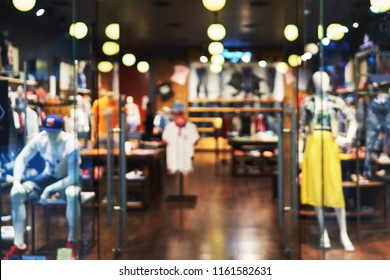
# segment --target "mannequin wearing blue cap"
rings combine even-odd
[[[66,214],[69,226],[69,230],[68,241],[66,246],[72,250],[72,258],[75,258],[74,242],[77,238],[77,227],[79,219],[80,207],[79,201],[80,189],[78,182],[78,176],[80,159],[78,142],[75,135],[63,131],[63,119],[56,115],[48,115],[44,121],[40,133],[36,134],[26,145],[17,157],[15,161],[13,186],[11,190],[12,220],[15,233],[14,244],[3,259],[8,259],[13,255],[22,255],[28,251],[28,247],[25,243],[24,238],[24,233],[26,221],[26,209],[25,202],[35,202],[40,201],[44,203],[49,199],[52,194],[59,193],[66,196]],[[45,167],[41,174],[22,181],[22,177],[29,161],[39,152],[45,162]]]

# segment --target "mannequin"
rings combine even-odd
[[[345,251],[351,252],[355,249],[348,236],[346,220],[345,203],[342,186],[341,165],[339,157],[339,148],[352,143],[356,132],[357,126],[356,120],[352,110],[351,112],[342,98],[326,94],[330,87],[330,79],[327,73],[323,72],[316,72],[313,76],[315,91],[314,96],[307,96],[304,100],[301,108],[300,117],[300,138],[299,142],[300,162],[302,162],[301,199],[302,204],[308,204],[315,207],[321,233],[320,242],[320,247],[328,249],[332,246],[324,222],[324,215],[323,206],[335,208],[335,210],[340,231],[340,239]],[[340,135],[339,130],[340,124],[339,119],[341,113],[344,113],[349,123],[347,135],[345,136]],[[303,155],[303,147],[305,143],[305,150]]]
[[[196,125],[187,120],[184,114],[185,109],[184,103],[176,100],[173,106],[174,120],[166,125],[162,137],[163,141],[167,142],[166,156],[168,172],[172,174],[178,172],[185,174],[192,170],[192,160],[194,153],[194,146],[198,140],[199,136]]]
[[[127,96],[126,99],[126,119],[129,129],[130,132],[132,132],[136,131],[140,123],[140,114],[139,110],[138,105],[134,103],[134,100],[132,96]]]
[[[11,190],[12,216],[12,221],[15,233],[14,244],[4,258],[7,259],[14,255],[22,255],[28,251],[28,247],[25,243],[24,238],[24,233],[26,226],[26,207],[25,202],[29,201],[33,202],[40,201],[43,203],[54,193],[60,193],[66,195],[66,216],[68,221],[69,227],[68,241],[66,247],[72,249],[72,259],[76,258],[75,247],[75,242],[77,239],[77,226],[79,222],[80,205],[79,196],[81,191],[78,181],[78,166],[81,160],[79,154],[79,147],[78,142],[72,134],[63,131],[63,120],[58,116],[54,115],[50,115],[45,118],[42,127],[42,131],[36,135],[23,149],[17,157],[15,161],[13,186]],[[39,174],[23,181],[22,178],[30,160],[39,152],[45,162],[45,169]]]
[[[117,98],[115,98],[113,92],[111,91],[102,90],[100,93],[100,97],[93,102],[92,107],[92,124],[91,131],[92,145],[95,147],[105,148],[107,144],[107,139],[108,133],[107,134],[108,115],[110,119],[110,125],[111,129],[118,128],[119,126],[119,112],[118,108],[119,106],[119,102]]]
[[[84,72],[86,66],[86,62],[84,61],[79,61],[78,66],[77,78],[78,84],[78,88],[82,89],[86,89],[87,88],[86,77],[86,76]]]

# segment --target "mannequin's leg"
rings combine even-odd
[[[315,207],[315,209],[320,230],[320,247],[326,249],[331,248],[331,244],[329,236],[326,228],[324,224],[324,212],[322,207]]]
[[[24,241],[24,233],[26,221],[26,209],[25,202],[27,195],[26,191],[13,188],[11,190],[12,216],[12,222],[14,229],[15,234],[14,239],[14,243],[18,248],[23,249],[27,247]]]
[[[345,208],[335,208],[336,216],[337,214],[337,219],[340,231],[340,239],[345,251],[352,252],[356,249],[350,240],[347,232],[346,213]]]
[[[75,242],[77,239],[77,235],[80,216],[80,187],[76,186],[69,186],[65,191],[67,203],[66,210],[66,215],[69,227],[68,241],[71,242]]]

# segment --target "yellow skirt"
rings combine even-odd
[[[304,160],[302,164],[301,191],[301,203],[316,206],[325,206],[335,208],[340,208],[345,207],[345,203],[342,185],[341,163],[339,153],[339,148],[331,132],[317,130],[307,138],[304,156]],[[322,146],[323,148],[323,156],[322,153]]]

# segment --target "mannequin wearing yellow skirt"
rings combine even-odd
[[[357,123],[354,115],[340,97],[329,95],[326,93],[330,86],[330,78],[326,72],[316,72],[313,76],[313,81],[315,89],[314,95],[306,97],[302,105],[300,113],[300,139],[299,143],[300,159],[302,170],[301,179],[301,203],[314,206],[319,224],[321,235],[320,242],[320,246],[327,249],[331,248],[331,242],[326,228],[324,224],[324,206],[334,208],[335,210],[340,231],[340,240],[345,250],[351,252],[355,250],[353,245],[349,238],[347,231],[345,205],[342,184],[341,164],[339,154],[339,148],[351,143],[356,133]],[[344,114],[349,122],[348,129],[346,136],[341,136],[339,132],[339,119],[340,114]]]

